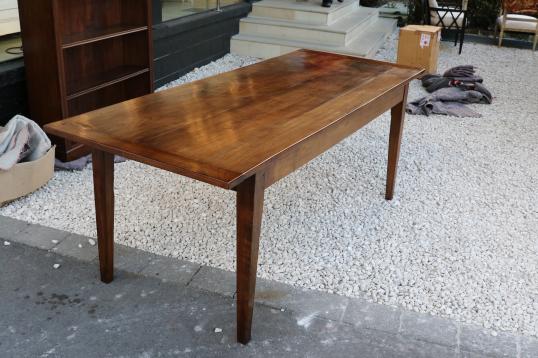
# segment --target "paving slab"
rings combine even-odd
[[[347,306],[348,298],[323,292],[311,290],[305,290],[277,282],[269,280],[258,278],[256,285],[256,291],[255,298],[256,302],[262,303],[273,308],[289,310],[299,313],[304,317],[321,317],[336,320],[341,319]],[[205,266],[200,269],[190,284],[196,287],[221,294],[226,296],[233,297],[236,291],[235,273]]]
[[[457,347],[458,326],[453,321],[439,317],[435,317],[430,315],[414,312],[404,312],[401,316],[401,322],[400,333],[405,336],[410,336],[423,341],[434,343],[450,347]]]
[[[29,225],[27,222],[18,220],[3,216],[0,216],[0,239],[5,239],[12,238],[16,234],[23,230]]]
[[[98,252],[97,245],[91,245],[88,237],[74,234],[70,234],[62,241],[50,250],[61,255],[68,256],[76,258],[80,260],[89,262],[95,260],[98,256]]]
[[[351,299],[344,315],[343,321],[354,325],[358,327],[383,331],[395,334],[399,332],[400,318],[401,312],[393,307],[369,302],[363,299],[357,299]]]
[[[461,351],[470,353],[481,354],[492,357],[517,357],[517,336],[507,333],[501,332],[491,333],[494,332],[481,327],[465,325],[462,325],[461,330],[460,337]]]
[[[462,351],[455,356],[458,358],[490,358],[493,356],[482,354],[465,351]]]
[[[538,339],[533,338],[529,337],[522,337],[520,342],[521,348],[521,358],[534,358],[538,357]]]
[[[172,282],[186,285],[190,282],[201,266],[187,261],[179,260],[174,258],[155,255],[149,263],[140,273],[145,276],[149,276],[157,278],[165,282]]]
[[[306,318],[315,316],[329,319],[337,321],[341,320],[349,301],[347,297],[327,293],[314,290],[310,290],[298,288],[278,282],[264,279],[257,279],[256,292],[255,297],[256,301],[275,308],[284,308],[295,312]]]
[[[114,248],[114,268],[118,270],[123,270],[135,273],[139,273],[147,267],[152,261],[156,259],[156,255],[139,250],[123,245],[115,243]]]
[[[234,297],[236,290],[236,277],[235,273],[203,265],[193,278],[189,285],[197,288],[216,293],[229,297]]]
[[[21,231],[11,236],[11,240],[17,242],[42,249],[46,250],[50,250],[65,239],[70,233],[63,231],[39,225],[29,225]]]

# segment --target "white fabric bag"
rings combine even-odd
[[[16,164],[20,162],[27,162],[36,160],[44,156],[51,147],[51,141],[37,123],[21,115],[17,115],[9,121],[5,127],[0,127],[0,170],[8,171]]]

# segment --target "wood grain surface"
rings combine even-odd
[[[232,188],[254,173],[272,164],[275,157],[297,150],[301,144],[359,113],[363,125],[402,100],[404,86],[412,79],[420,75],[423,71],[384,62],[320,52],[302,50],[253,65],[157,93],[148,95],[45,126],[48,133],[62,137],[116,154],[228,189]],[[281,178],[276,171],[267,179],[273,182]],[[282,170],[285,175],[290,170]]]

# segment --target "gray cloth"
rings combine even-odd
[[[63,162],[57,159],[55,161],[55,170],[60,170],[79,171],[83,170],[88,164],[92,162],[92,155],[87,155],[73,161],[67,162]],[[116,163],[126,162],[126,159],[120,156],[115,156],[114,161]]]
[[[72,170],[80,171],[84,169],[91,160],[91,155],[88,155],[69,162],[63,162],[57,159],[55,159],[55,170],[67,170],[74,171]]]
[[[475,67],[472,65],[461,65],[449,69],[442,75],[445,77],[455,78],[468,77],[473,77],[475,73]]]
[[[27,162],[36,160],[44,156],[51,147],[51,141],[39,126],[31,120],[21,115],[17,115],[10,120],[5,127],[0,127],[0,170],[8,171],[16,164],[20,162]]]
[[[483,96],[481,103],[490,104],[493,102],[493,97],[491,93],[483,84],[479,83],[463,83],[459,84],[456,84],[457,87],[466,91],[473,90],[481,93]]]
[[[486,97],[480,92],[472,90],[465,91],[456,87],[449,87],[440,89],[429,95],[407,104],[406,111],[407,113],[421,115],[440,114],[459,117],[481,117],[480,114],[468,108],[465,104],[472,103],[487,103]]]
[[[479,76],[450,78],[439,75],[425,75],[421,80],[423,87],[425,87],[426,91],[430,93],[434,92],[439,89],[449,87],[455,86],[455,83],[470,84],[479,84],[483,82],[483,79]]]

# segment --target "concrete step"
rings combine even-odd
[[[217,6],[217,0],[192,0],[192,7],[196,9],[215,9]],[[220,0],[220,6],[222,7],[235,4],[237,3],[237,0]]]
[[[265,59],[282,55],[302,48],[350,55],[364,57],[373,57],[388,36],[393,33],[396,28],[396,20],[383,18],[377,20],[350,43],[346,46],[330,45],[312,42],[300,41],[293,39],[286,39],[255,35],[243,34],[239,34],[233,37],[231,43],[231,52],[237,54],[263,58]]]
[[[346,47],[346,52],[342,53],[355,54],[359,54],[364,57],[373,57],[381,47],[385,41],[397,28],[397,20],[390,18],[378,18],[378,20],[356,39]]]
[[[400,17],[407,18],[409,10],[407,5],[399,3],[391,3],[386,5],[379,8],[379,16],[382,17],[396,18]]]
[[[358,8],[331,25],[323,25],[307,24],[299,22],[261,17],[251,16],[241,19],[240,24],[240,34],[254,36],[260,36],[274,38],[279,38],[285,40],[290,38],[296,41],[303,41],[307,42],[338,46],[344,46],[350,43],[374,21],[378,19],[377,9],[365,8]]]
[[[330,8],[325,8],[321,6],[321,0],[300,1],[288,0],[265,0],[253,3],[251,16],[292,21],[306,24],[321,25],[330,25],[336,22],[358,8],[360,3],[356,0],[346,0],[341,3],[336,0]]]

